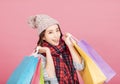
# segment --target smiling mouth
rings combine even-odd
[[[58,43],[59,43],[59,40],[53,40],[53,42]]]

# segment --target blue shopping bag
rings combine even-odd
[[[7,84],[30,84],[31,81],[34,73],[36,69],[38,61],[38,58],[33,56],[25,56],[22,61],[14,71],[9,78],[7,82]]]
[[[95,62],[104,74],[106,76],[107,80],[105,81],[106,83],[112,79],[116,74],[114,70],[108,65],[96,51],[85,41],[83,40],[78,41],[77,43],[84,52]]]

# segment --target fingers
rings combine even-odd
[[[38,53],[41,47],[42,46],[37,46],[35,50],[35,53]]]
[[[65,37],[69,37],[69,39],[72,35],[70,33],[66,33],[65,36]]]
[[[42,46],[37,46],[36,50],[39,50],[41,47]]]
[[[68,39],[66,38],[71,38],[73,36],[69,33],[65,33],[63,36],[63,40]]]
[[[71,45],[71,40],[70,39],[72,35],[69,33],[67,33],[63,35],[63,39],[68,46]]]
[[[40,53],[45,53],[50,51],[51,50],[47,47],[45,47],[37,46],[36,51]]]
[[[73,43],[77,43],[77,41],[73,38],[72,34],[68,33],[67,33],[63,35],[63,40],[64,40],[66,44],[71,45],[75,44]]]

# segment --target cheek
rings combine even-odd
[[[51,37],[53,36],[50,35],[46,36],[45,40],[48,41],[49,41],[53,38]]]

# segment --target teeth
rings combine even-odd
[[[52,40],[56,46],[57,45],[59,44],[59,40]]]
[[[53,41],[57,43],[59,41]]]
[[[58,40],[52,40],[57,43],[58,43]]]

